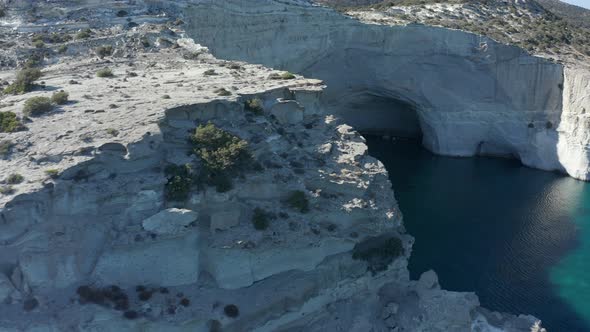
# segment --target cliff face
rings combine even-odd
[[[518,49],[490,43],[470,34],[426,27],[391,28],[368,26],[305,2],[239,1],[178,2],[144,1],[55,1],[50,3],[22,1],[8,10],[7,27],[0,29],[5,67],[0,73],[1,82],[14,82],[18,65],[39,52],[44,82],[23,95],[1,95],[0,111],[15,113],[27,130],[0,134],[0,142],[10,142],[0,160],[2,191],[0,198],[0,330],[5,331],[389,331],[529,331],[536,318],[492,313],[480,307],[475,294],[442,291],[432,270],[416,281],[409,280],[407,264],[414,238],[406,233],[384,166],[368,155],[364,139],[355,129],[331,113],[336,112],[363,130],[390,130],[372,118],[388,119],[388,101],[394,98],[398,116],[422,131],[427,145],[435,151],[463,154],[474,153],[472,143],[483,137],[493,143],[480,144],[478,152],[530,152],[530,138],[508,131],[527,123],[522,112],[512,110],[529,102],[543,109],[532,112],[535,132],[550,141],[552,131],[538,127],[548,119],[559,121],[552,110],[561,106],[560,94],[542,82],[552,79],[561,82],[561,66],[523,55]],[[247,170],[215,185],[199,182],[208,175],[205,156],[195,151],[190,139],[198,126],[210,123],[245,142],[254,163]],[[41,116],[26,118],[22,110],[28,97],[46,97],[62,89],[69,93],[71,100]],[[332,85],[325,92],[323,82],[285,74],[262,66],[220,59],[184,35],[214,46],[217,53],[322,76]],[[74,34],[70,40],[34,47],[30,33]],[[534,73],[540,94],[511,94],[526,89],[513,81]],[[361,115],[346,103],[363,97],[374,109]],[[564,82],[564,91],[582,90],[587,82],[578,77]],[[417,111],[419,126],[405,113],[407,104]],[[187,191],[182,199],[170,199],[170,189]],[[97,56],[99,46],[112,46],[111,54]],[[97,70],[111,68],[112,77],[96,77]],[[10,184],[7,177],[18,172],[22,181]],[[465,131],[466,144],[456,139],[458,129]],[[567,120],[582,129],[579,115]],[[453,83],[457,72],[469,83]],[[573,95],[570,104],[585,103]],[[470,83],[473,96],[464,91]]]
[[[361,131],[386,131],[392,121],[386,121],[388,110],[382,108],[364,109],[350,108],[351,100],[365,96],[374,96],[404,101],[416,110],[423,136],[423,145],[435,153],[457,156],[472,156],[478,154],[504,155],[516,157],[526,165],[540,169],[564,171],[576,178],[588,180],[587,147],[583,132],[573,133],[570,128],[583,120],[583,109],[588,108],[588,91],[583,89],[586,70],[571,65],[566,76],[563,65],[528,55],[519,48],[500,44],[488,38],[460,31],[419,25],[389,26],[366,24],[340,15],[328,9],[311,6],[301,2],[257,1],[255,5],[246,5],[238,1],[211,2],[200,1],[190,3],[184,14],[189,26],[186,32],[211,47],[214,53],[227,58],[239,59],[285,69],[323,79],[328,87],[322,101],[324,106]]]

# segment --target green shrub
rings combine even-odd
[[[15,113],[11,112],[0,112],[0,132],[10,133],[11,132],[15,132],[24,129],[24,127],[17,117]]]
[[[107,130],[106,128],[106,132],[110,135],[113,136],[117,136],[119,135],[119,131],[113,128],[108,128]]]
[[[53,93],[52,97],[51,98],[52,102],[58,105],[62,105],[67,103],[68,101],[69,94],[63,90],[58,92]]]
[[[208,76],[217,75],[216,71],[213,69],[208,69],[210,70],[206,70],[203,74],[203,75]]]
[[[13,187],[11,186],[0,186],[0,194],[7,195],[13,194],[15,191]]]
[[[67,52],[68,48],[68,46],[66,45],[62,45],[58,47],[57,52],[61,54],[63,54]]]
[[[305,213],[309,211],[309,202],[304,192],[299,190],[290,193],[285,202],[291,208],[302,213]]]
[[[231,95],[231,92],[227,90],[224,88],[220,88],[214,91],[214,92],[218,94],[220,96],[227,96]]]
[[[253,113],[258,115],[263,114],[264,110],[263,107],[262,100],[258,98],[254,98],[252,99],[246,100],[244,104],[245,106],[245,110]]]
[[[113,47],[110,45],[103,45],[101,46],[100,46],[95,49],[95,53],[101,58],[112,55],[113,51]]]
[[[267,212],[260,208],[255,208],[254,211],[252,219],[252,223],[255,229],[258,230],[263,230],[267,229],[270,224],[270,218]]]
[[[44,48],[45,46],[45,42],[44,44],[43,40],[37,40],[33,42],[33,46],[36,48]]]
[[[24,181],[24,177],[21,175],[16,173],[12,173],[14,174],[11,174],[7,177],[6,182],[9,184],[19,184],[23,182]]]
[[[92,31],[89,29],[85,29],[81,31],[76,35],[76,39],[87,39],[91,37]]]
[[[213,172],[230,172],[238,170],[251,160],[251,156],[247,149],[247,142],[232,134],[218,127],[211,123],[204,125],[199,125],[191,138],[194,153],[201,157],[206,167]]]
[[[124,10],[119,10],[116,14],[117,17],[124,17],[128,15],[128,12]]]
[[[0,157],[4,158],[5,157],[9,155],[11,151],[13,146],[15,145],[12,141],[8,140],[3,140],[1,141],[0,142]]]
[[[101,69],[96,72],[97,77],[105,78],[109,77],[113,77],[114,75],[111,69],[109,68],[103,68]]]
[[[28,57],[23,66],[25,67],[23,68],[29,69],[37,67],[41,65],[43,58],[43,56],[39,54],[33,54]]]
[[[59,177],[59,170],[55,169],[47,169],[45,172],[46,175],[53,179],[55,179]]]
[[[269,77],[271,79],[279,80],[279,79],[283,80],[294,79],[297,77],[295,75],[289,72],[285,72],[280,74],[276,73],[272,73]]]
[[[22,70],[18,73],[15,81],[4,90],[4,93],[11,94],[22,94],[31,91],[34,85],[33,83],[40,78],[42,74],[40,70],[36,68],[27,68]]]
[[[165,186],[165,199],[172,201],[186,201],[190,193],[191,187],[193,183],[191,166],[187,164],[182,166],[174,165],[170,165],[164,170],[168,180]]]
[[[50,98],[46,97],[32,97],[25,101],[23,112],[26,116],[38,116],[48,112],[52,110],[53,106]]]
[[[200,157],[203,163],[203,171],[201,172],[199,182],[215,186],[219,192],[223,192],[231,189],[232,178],[244,171],[252,164],[252,157],[249,151],[247,142],[232,134],[218,127],[211,123],[204,125],[199,125],[190,139],[193,146],[193,152]]]

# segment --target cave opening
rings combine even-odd
[[[377,136],[387,136],[414,140],[418,141],[422,141],[422,130],[417,108],[414,104],[397,97],[385,96],[369,92],[365,92],[358,94],[350,95],[338,100],[338,106],[332,106],[338,108],[337,114],[341,115],[345,122],[349,124],[364,135]]]

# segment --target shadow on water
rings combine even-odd
[[[530,169],[513,160],[494,158],[453,158],[436,156],[420,147],[418,141],[400,140],[391,141],[367,135],[369,153],[383,162],[388,170],[408,230],[416,239],[409,267],[412,278],[416,279],[422,272],[433,269],[438,273],[441,285],[446,289],[457,291],[476,291],[483,306],[496,311],[532,314],[542,319],[549,331],[590,331],[590,185],[558,174]]]

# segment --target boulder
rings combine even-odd
[[[161,235],[173,235],[185,232],[188,226],[192,223],[196,221],[198,217],[198,213],[193,211],[184,209],[171,208],[159,212],[156,214],[144,220],[142,223],[143,228],[147,231]]]

